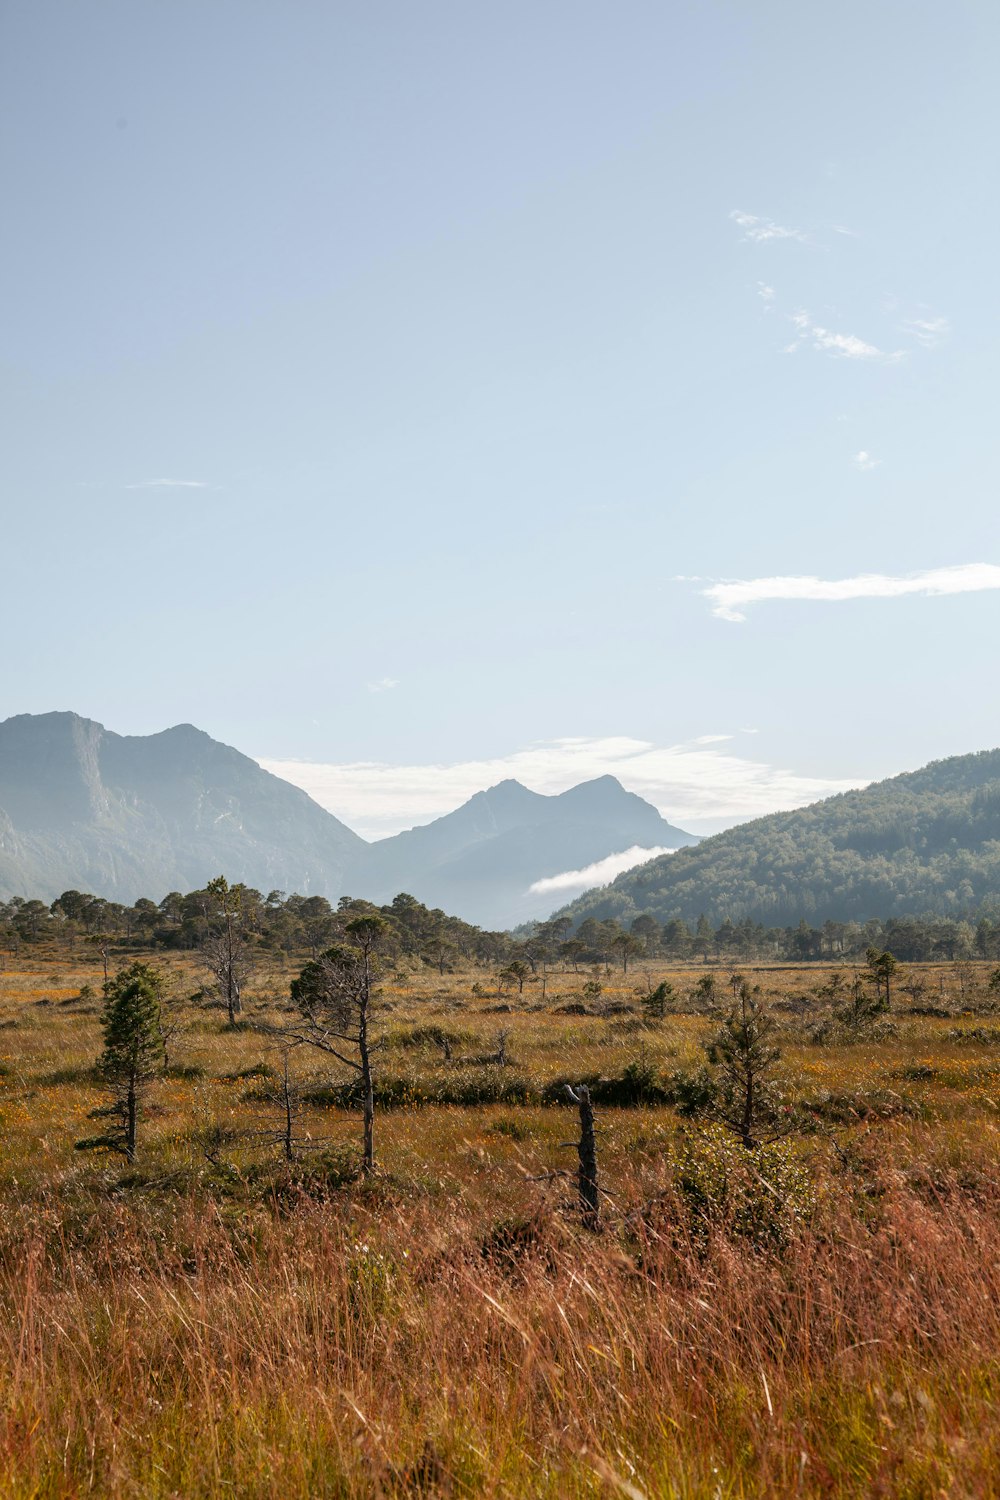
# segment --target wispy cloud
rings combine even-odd
[[[879,466],[881,460],[875,458],[866,450],[861,450],[853,456],[853,462],[855,467],[862,471],[869,471]]]
[[[584,868],[568,871],[536,881],[529,888],[529,894],[542,894],[581,891],[608,884],[619,875],[662,855],[677,852],[671,848],[655,846],[650,848],[633,846],[626,850],[611,855]]]
[[[125,489],[130,490],[163,489],[195,489],[200,490],[217,488],[218,487],[204,480],[179,479],[169,478],[158,478],[125,485]]]
[[[387,676],[367,683],[367,691],[371,694],[379,694],[396,688],[399,684],[398,680],[392,678]]]
[[[329,764],[262,757],[260,765],[302,788],[365,837],[380,838],[447,813],[479,791],[511,777],[543,794],[555,794],[586,780],[609,774],[657,806],[670,821],[692,832],[702,832],[782,808],[791,808],[865,783],[861,780],[818,779],[692,741],[666,746],[626,737],[560,738],[533,744],[503,756],[452,763],[393,765],[377,762]]]
[[[746,617],[743,611],[749,605],[773,600],[838,602],[868,598],[889,599],[911,595],[940,596],[1000,589],[1000,566],[982,563],[974,563],[921,571],[901,576],[868,574],[837,580],[824,580],[814,576],[780,576],[718,582],[701,591],[711,601],[713,615],[729,621],[742,622]]]
[[[773,305],[776,295],[775,289],[766,283],[758,281],[757,286],[757,295],[764,304],[764,312],[773,312]]]
[[[741,239],[756,243],[778,240],[792,240],[807,244],[807,235],[800,230],[783,226],[764,216],[753,215],[740,210],[732,210],[728,216],[742,230]]]
[[[884,351],[852,334],[844,334],[829,330],[813,321],[808,311],[801,311],[789,316],[796,330],[796,338],[784,348],[786,353],[795,353],[806,343],[817,351],[839,358],[872,362],[895,363],[904,357],[903,351]]]
[[[929,315],[905,319],[901,325],[902,331],[912,337],[925,348],[935,347],[952,331],[949,319],[944,316]]]

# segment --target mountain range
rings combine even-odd
[[[333,901],[345,893],[383,903],[402,891],[480,925],[500,928],[550,913],[554,897],[530,889],[538,881],[588,866],[627,849],[675,848],[694,842],[693,836],[667,823],[656,809],[609,776],[545,797],[509,780],[476,795],[459,809],[427,825],[369,844],[298,788],[264,770],[253,760],[189,724],[146,736],[121,736],[71,712],[16,716],[0,724],[0,896],[29,895],[51,900],[70,887],[123,902],[201,887],[217,873],[260,889],[324,895]]]
[[[379,904],[403,889],[425,901],[485,927],[506,927],[548,915],[557,897],[530,889],[537,881],[586,868],[623,850],[677,848],[697,842],[693,836],[666,822],[651,804],[626,790],[612,776],[603,776],[553,796],[541,795],[510,779],[479,793],[454,812],[425,825],[368,845],[353,863],[350,877],[358,891]]]
[[[589,916],[625,921],[645,912],[664,922],[677,918],[693,923],[703,914],[715,925],[727,919],[783,926],[806,920],[809,924],[928,914],[962,917],[1000,908],[1000,748],[934,762],[922,768],[793,811],[777,813],[740,825],[626,873],[602,889],[589,891],[562,910],[577,923]]]

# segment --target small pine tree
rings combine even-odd
[[[164,1047],[161,1025],[162,976],[155,968],[137,961],[107,982],[102,1020],[104,1050],[99,1061],[99,1069],[113,1096],[112,1108],[119,1120],[118,1136],[108,1138],[133,1162],[136,1156],[138,1120],[143,1096],[151,1080],[163,1071]]]
[[[763,1008],[745,980],[740,986],[737,1001],[720,1030],[707,1046],[709,1056],[719,1075],[718,1102],[716,1108],[717,1117],[738,1136],[744,1147],[752,1151],[763,1143],[765,1135],[771,1140],[785,1132],[776,1128],[777,1120],[770,1075],[781,1051],[772,1042],[777,1023]]]
[[[642,997],[642,1005],[644,1013],[649,1020],[660,1021],[665,1018],[669,1006],[675,998],[675,993],[672,985],[667,981],[663,981]]]
[[[716,977],[710,973],[702,976],[695,985],[691,998],[710,1007],[715,1004],[718,993],[718,987]]]
[[[845,1003],[835,1008],[834,1013],[836,1019],[850,1031],[859,1033],[864,1031],[883,1016],[886,1007],[879,992],[873,993],[866,985],[864,980],[860,974],[856,974],[853,980]]]
[[[879,999],[884,1001],[884,1009],[888,1011],[891,1007],[890,982],[898,967],[897,962],[893,954],[887,950],[882,952],[876,946],[869,946],[866,950],[866,965],[872,980],[875,984]]]

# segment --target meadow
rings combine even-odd
[[[135,1164],[105,1149],[77,1149],[100,1131],[101,963],[82,943],[74,955],[25,947],[0,970],[0,1493],[21,1500],[89,1495],[152,1497],[586,1496],[679,1497],[1000,1495],[1000,1134],[1000,1020],[986,965],[921,965],[914,996],[896,984],[889,1020],[856,1035],[832,1022],[831,964],[744,970],[780,1022],[775,1074],[788,1124],[781,1141],[749,1154],[711,1114],[705,1049],[729,998],[727,970],[642,961],[623,974],[556,969],[498,993],[495,971],[467,968],[450,974],[408,959],[385,976],[378,1015],[376,1173],[357,1173],[360,1122],[339,1064],[299,1046],[287,1054],[294,1108],[292,1161],[282,1151],[282,1022],[296,962],[270,960],[257,970],[235,1028],[203,992],[205,973],[188,955],[158,960],[168,976],[169,1068],[149,1091]],[[589,1079],[596,1104],[602,1208],[596,1233],[580,1222],[573,1177],[576,1116],[562,1085]],[[646,1015],[644,995],[666,977],[675,994],[663,1019]],[[719,981],[714,1003],[694,994],[706,971]]]

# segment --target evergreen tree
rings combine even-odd
[[[655,1021],[663,1020],[667,1013],[668,1006],[673,1003],[676,997],[672,984],[665,980],[654,988],[649,989],[648,993],[642,997],[642,1005],[644,1013],[648,1019]]]
[[[102,1026],[104,1049],[99,1062],[100,1072],[113,1094],[113,1110],[119,1121],[119,1131],[115,1141],[131,1162],[136,1158],[137,1128],[142,1099],[150,1081],[162,1071],[164,1054],[161,1020],[162,977],[156,969],[137,961],[106,983]]]
[[[879,999],[884,1001],[884,1008],[888,1011],[891,1006],[890,983],[898,965],[893,954],[887,950],[883,951],[874,945],[868,947],[865,954],[867,967],[876,988]]]
[[[770,1075],[781,1051],[772,1043],[776,1024],[745,981],[740,981],[737,1001],[721,1029],[708,1045],[709,1056],[719,1073],[718,1116],[739,1138],[745,1148],[752,1150],[764,1142],[763,1131],[772,1139],[784,1132],[775,1128],[776,1112]]]

